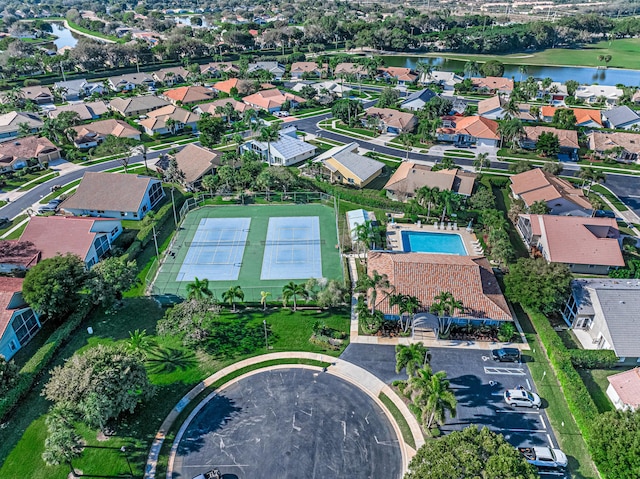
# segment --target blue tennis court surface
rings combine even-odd
[[[250,225],[251,218],[202,218],[191,243],[185,243],[188,249],[185,259],[177,276],[176,281],[193,281],[196,276],[201,279],[206,278],[211,281],[232,280],[238,279]]]
[[[319,218],[315,216],[306,216],[304,217],[271,217],[269,220],[264,252],[261,274],[260,280],[322,278],[321,246],[323,242],[320,236]]]

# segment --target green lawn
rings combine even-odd
[[[628,207],[613,193],[605,187],[601,185],[593,185],[591,189],[593,192],[602,194],[606,198],[620,211],[627,211]]]
[[[5,225],[1,228],[0,229],[0,235],[4,234],[5,233],[25,219],[27,219],[29,215],[25,214],[21,214],[11,220]]]
[[[372,138],[378,137],[378,134],[376,132],[362,128],[351,127],[341,122],[337,122],[335,128],[328,126],[324,127],[332,131],[335,131],[340,134],[341,130],[348,133],[350,132],[355,134]]]
[[[614,410],[614,407],[606,393],[609,384],[607,377],[624,371],[626,369],[621,368],[617,369],[611,369],[577,370],[582,378],[586,387],[594,401],[600,413]]]
[[[59,173],[47,169],[31,173],[26,173],[19,176],[15,175],[10,178],[4,178],[6,189],[15,189],[19,188],[22,192],[28,190],[41,183],[49,180],[59,175]],[[34,182],[24,188],[24,184],[32,181]]]
[[[96,432],[81,427],[80,431],[89,446],[100,446],[100,449],[88,448],[80,459],[74,462],[75,467],[90,475],[114,476],[127,473],[126,461],[118,449],[127,444],[135,477],[141,477],[150,443],[162,421],[184,394],[200,381],[220,369],[241,359],[265,353],[264,347],[244,356],[230,357],[218,357],[208,352],[186,349],[176,337],[155,337],[156,322],[163,316],[163,311],[149,298],[125,299],[125,306],[115,314],[107,315],[98,310],[89,317],[55,358],[54,364],[61,364],[74,353],[99,344],[112,344],[125,341],[133,329],[144,329],[152,336],[155,346],[147,365],[151,381],[158,388],[154,398],[139,407],[134,414],[122,416],[114,436],[104,443],[96,441]],[[68,473],[68,466],[47,467],[41,459],[46,432],[45,417],[50,404],[40,394],[43,385],[49,379],[46,374],[12,415],[0,432],[0,478],[65,479]],[[239,317],[244,324],[261,324],[264,318],[270,331],[271,351],[312,351],[337,356],[342,350],[327,350],[309,342],[313,324],[320,320],[329,327],[349,333],[349,309],[325,311],[309,310],[294,313],[285,308],[270,308],[265,314],[259,309],[248,310],[235,314],[223,311],[222,318]],[[88,326],[93,328],[92,336],[86,333]]]

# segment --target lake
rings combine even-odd
[[[72,32],[61,23],[51,22],[52,30],[52,34],[58,37],[51,43],[55,44],[56,48],[59,49],[66,46],[75,47],[78,41],[78,40],[74,33]]]
[[[572,79],[584,84],[616,85],[621,84],[628,86],[640,86],[640,70],[612,69],[600,70],[596,68],[580,67],[568,67],[527,65],[528,71],[527,75],[542,79],[547,77],[562,83]],[[418,61],[424,61],[443,71],[464,71],[465,61],[439,57],[389,56],[383,56],[384,62],[388,66],[415,68]],[[518,81],[522,80],[518,65],[505,64],[504,77],[513,77]]]

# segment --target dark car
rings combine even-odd
[[[615,214],[613,211],[607,210],[596,210],[594,214],[595,217],[602,218],[616,218]]]
[[[499,349],[495,349],[491,351],[491,356],[494,361],[507,362],[518,362],[520,359],[520,350],[516,348],[503,348]]]

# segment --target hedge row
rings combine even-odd
[[[568,352],[574,367],[582,369],[610,369],[618,365],[618,358],[613,350],[593,350],[573,349],[569,349]]]
[[[346,201],[372,208],[387,209],[396,212],[405,212],[405,204],[380,196],[369,196],[360,191],[352,190],[318,181],[313,181],[311,184],[312,188],[334,196]]]
[[[582,379],[574,367],[572,360],[572,355],[566,347],[543,313],[528,311],[527,312],[542,342],[559,381],[571,412],[585,440],[589,443],[589,438],[596,434],[591,428],[593,420],[600,414]]]
[[[0,421],[4,418],[31,389],[38,378],[45,368],[49,365],[55,354],[66,342],[69,337],[79,326],[92,309],[91,304],[82,303],[76,312],[71,315],[60,327],[53,332],[45,344],[38,349],[27,362],[20,371],[18,381],[15,385],[4,397],[0,398]]]

